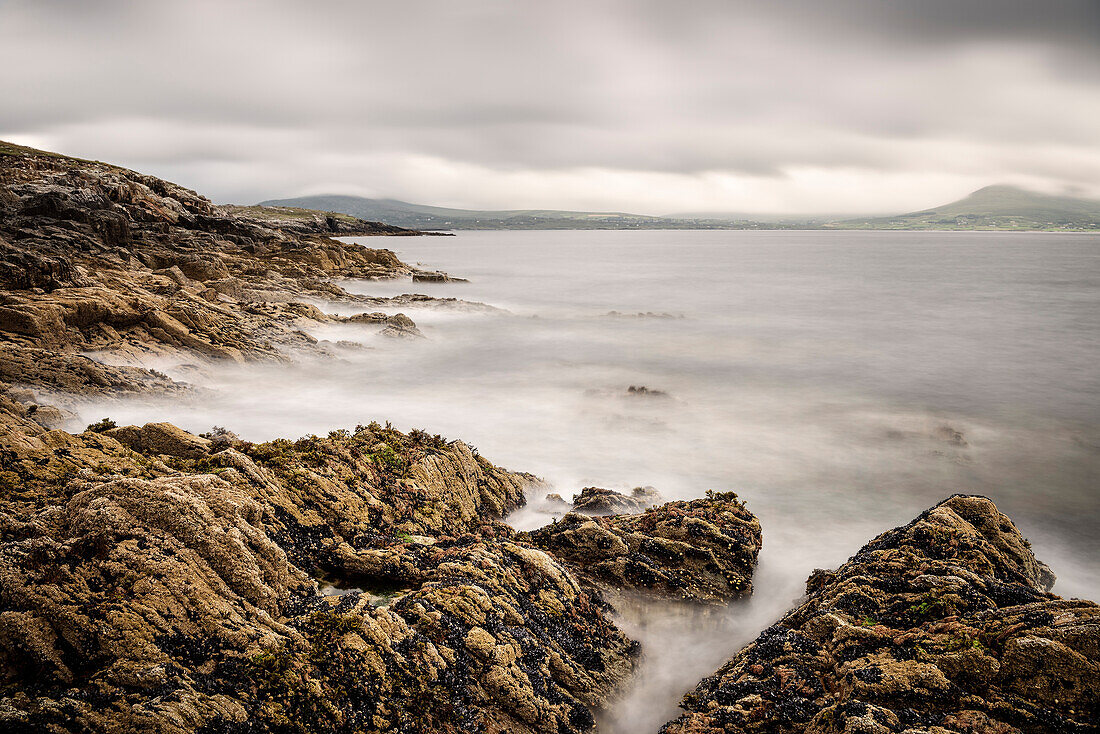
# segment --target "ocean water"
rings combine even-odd
[[[701,496],[706,489],[736,490],[763,522],[764,540],[754,599],[708,614],[676,605],[641,605],[623,610],[622,624],[641,639],[648,655],[637,680],[603,719],[606,731],[653,730],[676,711],[678,697],[791,605],[812,569],[839,565],[871,538],[956,492],[985,493],[1010,515],[1059,577],[1056,593],[1100,599],[1100,236],[977,232],[556,231],[552,232],[460,232],[458,236],[355,240],[394,249],[403,260],[471,279],[469,283],[346,282],[348,290],[376,296],[413,292],[485,302],[503,310],[405,309],[428,338],[420,340],[383,339],[368,325],[325,325],[312,331],[319,339],[360,342],[362,349],[340,349],[338,360],[223,370],[208,378],[209,399],[164,405],[115,401],[86,407],[88,420],[108,415],[121,423],[169,419],[195,432],[220,424],[251,440],[298,436],[378,420],[465,440],[497,464],[541,475],[566,497],[588,484],[621,489],[651,484],[668,499]],[[510,521],[526,529],[548,521],[537,496]],[[331,312],[349,313],[347,305],[319,304]]]

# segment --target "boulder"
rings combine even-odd
[[[182,256],[174,259],[173,266],[179,268],[188,278],[202,282],[228,278],[230,274],[224,261],[218,256],[211,254]]]
[[[243,296],[243,282],[236,278],[229,277],[227,278],[207,280],[204,285],[232,299],[240,300]]]
[[[143,453],[193,459],[208,455],[212,441],[192,434],[169,423],[148,423],[141,427],[126,426],[108,430],[106,434],[134,450]]]
[[[164,268],[152,271],[154,274],[163,276],[181,286],[186,287],[192,284],[191,280],[183,272],[178,265],[174,265],[168,268]]]
[[[538,530],[520,534],[519,538],[545,550],[564,562],[587,583],[605,591],[630,591],[709,604],[720,604],[752,593],[751,579],[762,540],[759,522],[734,493],[708,492],[705,498],[664,504],[639,514],[594,517],[573,513]]]
[[[1096,731],[1100,725],[1100,607],[1089,601],[1062,599],[1048,592],[1055,578],[1048,567],[1036,559],[1014,524],[985,497],[956,495],[930,509],[909,524],[879,535],[836,571],[816,571],[807,581],[807,598],[684,698],[685,714],[664,726],[663,734],[798,732],[833,734],[862,732],[1017,733],[1029,734]]]
[[[660,500],[660,494],[652,487],[638,487],[633,489],[630,495],[625,495],[613,490],[594,487],[586,487],[573,497],[572,511],[587,515],[633,514],[643,511]]]
[[[341,319],[345,323],[385,323],[389,316],[383,312],[365,312]]]
[[[411,318],[402,313],[399,313],[386,318],[386,327],[382,330],[381,334],[388,337],[405,338],[423,338],[423,335]]]
[[[33,421],[47,430],[57,430],[62,429],[71,424],[78,418],[75,413],[50,405],[36,405],[28,407],[28,415]]]

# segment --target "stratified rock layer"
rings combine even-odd
[[[1088,601],[1064,600],[1047,592],[1055,579],[1048,568],[1036,559],[1013,523],[984,497],[957,495],[934,507],[908,525],[880,535],[835,572],[818,571],[808,580],[807,599],[683,699],[687,713],[661,729],[666,734],[737,732],[832,734],[846,733],[1009,734],[1096,731],[1100,724],[1100,607]]]
[[[520,536],[566,562],[585,580],[602,589],[618,591],[635,591],[698,602],[718,603],[751,594],[751,580],[762,539],[759,521],[733,493],[708,492],[706,498],[667,503],[638,514],[595,517],[571,512],[552,524]]]

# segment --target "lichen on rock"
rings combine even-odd
[[[410,278],[423,272],[400,261],[391,250],[367,248],[332,238],[338,235],[417,235],[421,233],[348,217],[331,217],[316,212],[217,206],[199,194],[172,183],[104,163],[75,159],[0,142],[0,342],[21,349],[47,349],[56,353],[103,352],[136,364],[157,357],[181,355],[204,361],[283,360],[287,349],[324,351],[300,329],[301,324],[330,318],[301,300],[311,297],[390,306],[388,300],[353,296],[331,281],[338,279]],[[389,335],[414,336],[420,333],[407,317],[394,318],[383,327]]]
[[[734,493],[708,492],[705,498],[663,504],[640,513],[593,517],[573,512],[551,524],[520,537],[546,550],[570,565],[583,580],[606,591],[634,591],[697,602],[717,604],[751,594],[751,580],[762,541],[760,523]]]
[[[807,581],[807,598],[684,698],[685,714],[663,727],[664,734],[735,732],[806,732],[812,734],[929,732],[935,734],[1084,732],[1100,727],[1100,607],[1088,601],[1062,599],[1048,592],[1055,578],[1046,565],[1037,560],[1013,523],[985,497],[957,495],[935,506],[909,524],[878,536],[836,571],[817,571]]]
[[[521,503],[532,476],[508,473],[473,453],[467,445],[416,432],[407,435],[376,424],[295,441],[249,444],[223,431],[199,438],[166,423],[73,434],[38,427],[7,394],[0,394],[0,422],[7,490],[0,501],[0,725],[4,730],[209,732],[250,731],[422,732],[484,730],[581,732],[592,729],[593,714],[632,671],[638,647],[613,624],[605,604],[546,553],[514,542],[498,519]],[[318,594],[314,574],[321,571],[389,591],[384,605],[369,588],[329,597]]]

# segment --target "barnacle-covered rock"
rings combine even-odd
[[[589,583],[605,590],[634,591],[705,603],[720,603],[752,593],[751,579],[762,540],[760,524],[756,518],[733,493],[708,492],[705,498],[667,503],[636,514],[593,517],[571,512],[548,526],[519,536],[564,561]]]
[[[1089,601],[1065,600],[1048,593],[1055,576],[1035,557],[1013,523],[985,497],[957,495],[935,506],[909,524],[880,535],[836,571],[816,571],[807,582],[807,599],[684,698],[686,713],[661,729],[667,734],[738,732],[807,732],[812,734],[929,732],[936,734],[1085,732],[1100,728],[1100,607]]]
[[[515,542],[499,518],[520,504],[533,477],[505,471],[473,453],[466,445],[417,432],[408,435],[373,424],[318,437],[256,445],[230,438],[212,442],[165,423],[72,434],[44,428],[27,415],[24,393],[0,388],[0,637],[0,729],[7,731],[305,732],[590,731],[599,708],[632,671],[638,647],[614,625],[603,602],[547,553]]]

